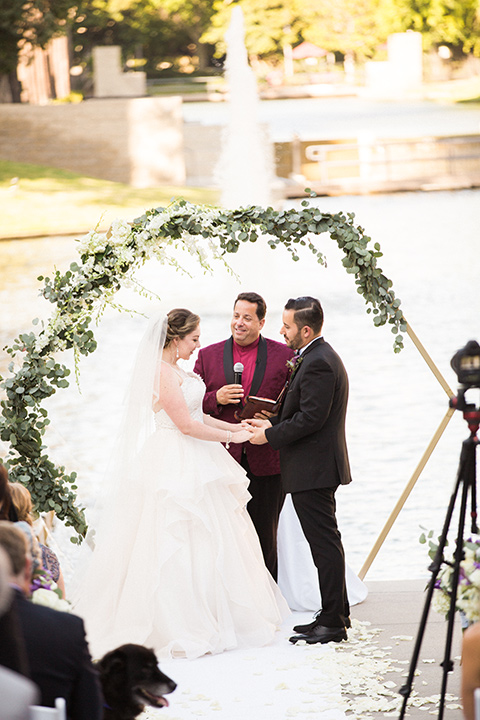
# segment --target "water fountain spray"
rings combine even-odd
[[[271,146],[265,129],[259,125],[259,101],[255,76],[249,64],[245,44],[244,21],[242,8],[238,5],[232,9],[231,21],[225,37],[227,44],[227,52],[225,65],[229,96],[229,119],[223,133],[221,154],[217,172],[219,184],[222,189],[221,204],[230,209],[247,205],[260,205],[265,207],[271,204],[270,193],[272,178]]]

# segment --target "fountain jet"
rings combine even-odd
[[[226,68],[226,77],[229,94],[229,120],[223,132],[221,154],[217,172],[219,184],[222,189],[221,204],[230,209],[247,205],[260,205],[265,207],[271,204],[270,191],[272,180],[272,164],[269,160],[271,147],[266,130],[261,127],[259,121],[259,101],[255,76],[249,64],[244,37],[244,21],[242,8],[238,5],[232,9],[231,21],[225,37],[227,43]]]

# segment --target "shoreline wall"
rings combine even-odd
[[[186,181],[183,141],[182,100],[178,97],[150,98],[92,100],[76,104],[65,104],[38,106],[21,104],[0,104],[0,159],[51,166],[102,179],[126,183],[136,187],[152,187],[164,184],[183,185]]]
[[[184,122],[180,96],[161,98],[107,99],[90,100],[77,104],[39,106],[10,104],[0,104],[0,159],[55,167],[102,179],[125,183],[135,187],[156,187],[164,185],[218,187],[216,172],[221,150],[222,126]],[[368,141],[356,137],[333,140],[291,138],[290,142],[272,143],[277,186],[275,194],[285,197],[302,197],[307,186],[319,194],[333,195],[412,190],[451,189],[480,186],[480,134],[466,136],[432,137],[392,139],[372,138]]]

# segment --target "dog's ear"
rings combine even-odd
[[[126,659],[124,653],[117,649],[108,653],[100,660],[98,664],[102,672],[107,673],[113,672],[117,673],[122,670],[126,667]]]

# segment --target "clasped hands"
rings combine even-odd
[[[259,414],[253,418],[242,421],[242,427],[249,430],[250,436],[248,439],[251,444],[258,445],[266,444],[268,442],[265,433],[266,429],[272,426],[270,420],[262,418],[260,414]]]

